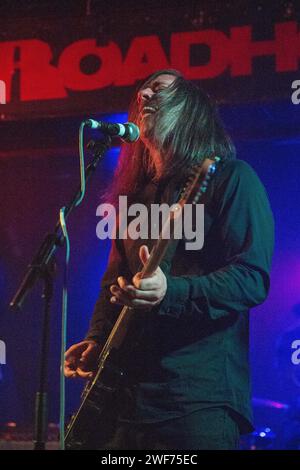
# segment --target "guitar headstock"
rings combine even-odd
[[[212,177],[216,171],[218,165],[221,160],[219,156],[215,156],[214,159],[207,158],[200,164],[193,167],[184,187],[183,187],[179,202],[177,203],[182,207],[185,203],[194,204],[199,203],[202,196],[206,192]]]

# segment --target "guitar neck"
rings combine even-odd
[[[188,202],[199,203],[206,190],[208,182],[211,176],[215,171],[216,165],[220,159],[216,156],[214,160],[207,158],[202,163],[188,180],[179,201],[173,205],[168,217],[164,224],[160,233],[159,238],[151,251],[150,256],[141,271],[141,278],[151,276],[160,264],[170,243],[173,239],[176,221],[181,215],[184,205]],[[127,333],[129,324],[134,311],[132,307],[124,306],[121,311],[117,320],[106,342],[99,359],[101,364],[101,358],[105,358],[112,348],[119,349],[123,342]],[[192,202],[191,199],[197,182],[199,182],[199,188]]]

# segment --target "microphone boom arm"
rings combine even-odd
[[[18,288],[9,305],[12,310],[16,311],[20,311],[25,298],[29,291],[34,286],[38,279],[42,278],[55,254],[57,247],[63,246],[64,242],[64,237],[61,230],[60,221],[58,220],[55,226],[53,233],[47,233],[32,260],[29,264],[26,272]],[[87,182],[96,169],[97,165],[111,145],[111,137],[106,135],[103,141],[93,142],[94,150],[93,160],[88,164],[85,170],[85,177]],[[70,202],[65,209],[65,218],[66,220],[76,205],[76,203],[81,193],[81,188],[79,187],[76,191]],[[91,141],[88,145],[89,149],[91,146]]]

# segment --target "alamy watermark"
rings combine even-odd
[[[296,91],[294,91],[291,96],[291,100],[293,104],[298,105],[300,102],[300,80],[294,80],[292,83],[291,88]]]
[[[0,365],[2,365],[6,364],[6,345],[4,341],[0,340]]]
[[[294,351],[292,353],[291,358],[291,362],[295,365],[299,365],[300,363],[300,339],[299,339],[292,341],[291,347]]]
[[[2,80],[0,80],[0,104],[6,104],[6,83]]]
[[[204,204],[184,204],[184,211],[178,203],[171,206],[165,203],[159,204],[151,204],[150,208],[141,203],[132,204],[128,206],[127,196],[119,196],[118,206],[118,211],[112,204],[106,203],[100,204],[97,208],[96,215],[101,217],[96,228],[96,234],[99,239],[125,239],[129,238],[134,240],[139,239],[158,239],[161,232],[161,238],[166,239],[185,239],[185,246],[187,250],[200,250],[204,244]]]

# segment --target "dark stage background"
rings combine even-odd
[[[6,345],[6,364],[0,365],[0,421],[3,426],[8,422],[16,422],[19,428],[32,430],[34,401],[38,378],[42,321],[41,285],[35,287],[26,299],[22,313],[9,313],[8,305],[35,250],[41,241],[45,232],[52,229],[58,217],[59,208],[68,201],[79,181],[79,167],[77,151],[77,133],[81,120],[89,116],[88,105],[83,110],[85,91],[73,103],[71,99],[64,103],[62,114],[44,112],[45,104],[32,103],[39,116],[29,118],[14,100],[13,115],[5,114],[4,104],[0,133],[0,338]],[[291,444],[291,438],[295,437],[300,449],[300,402],[300,366],[291,364],[292,341],[300,338],[300,193],[299,189],[300,107],[291,102],[291,82],[300,78],[300,70],[284,74],[286,86],[280,78],[280,92],[274,89],[274,96],[254,98],[253,90],[259,90],[262,80],[258,73],[243,83],[251,83],[251,99],[229,100],[223,88],[225,99],[221,100],[220,112],[236,145],[238,158],[246,160],[257,172],[268,192],[276,223],[276,243],[269,297],[265,303],[251,312],[251,356],[255,422],[257,429],[270,428],[276,435],[276,441],[262,437],[258,445],[282,448]],[[85,333],[94,303],[99,293],[99,283],[105,268],[110,243],[96,238],[96,211],[102,189],[109,186],[118,156],[118,146],[107,154],[105,159],[99,166],[82,204],[72,215],[68,222],[71,242],[69,300],[68,344],[81,340]],[[58,423],[59,395],[59,362],[61,295],[64,252],[57,253],[57,270],[54,299],[52,304],[49,379],[49,422]],[[17,2],[2,2],[2,21],[16,19],[18,25],[29,18],[50,18],[86,15],[88,7],[92,16],[102,2],[81,2],[51,2],[57,10],[51,8],[49,2],[19,2],[19,16],[11,6]],[[109,92],[119,113],[109,114],[101,100],[94,102],[92,115],[119,122],[126,121],[126,108],[132,87],[121,97],[119,109],[114,89],[110,87]],[[296,2],[255,2],[250,2],[256,6],[261,3],[279,15],[273,21],[296,20],[298,12]],[[67,382],[67,415],[77,406],[82,383]],[[204,2],[208,9],[221,2]],[[240,24],[250,24],[249,16],[240,20]],[[189,2],[196,11],[201,2]],[[213,78],[209,82],[210,93],[213,94]],[[279,83],[274,76],[269,85]],[[281,12],[290,12],[289,19]],[[169,14],[172,15],[171,1],[169,5]],[[72,109],[68,114],[68,102]],[[33,31],[31,37],[39,33]]]

